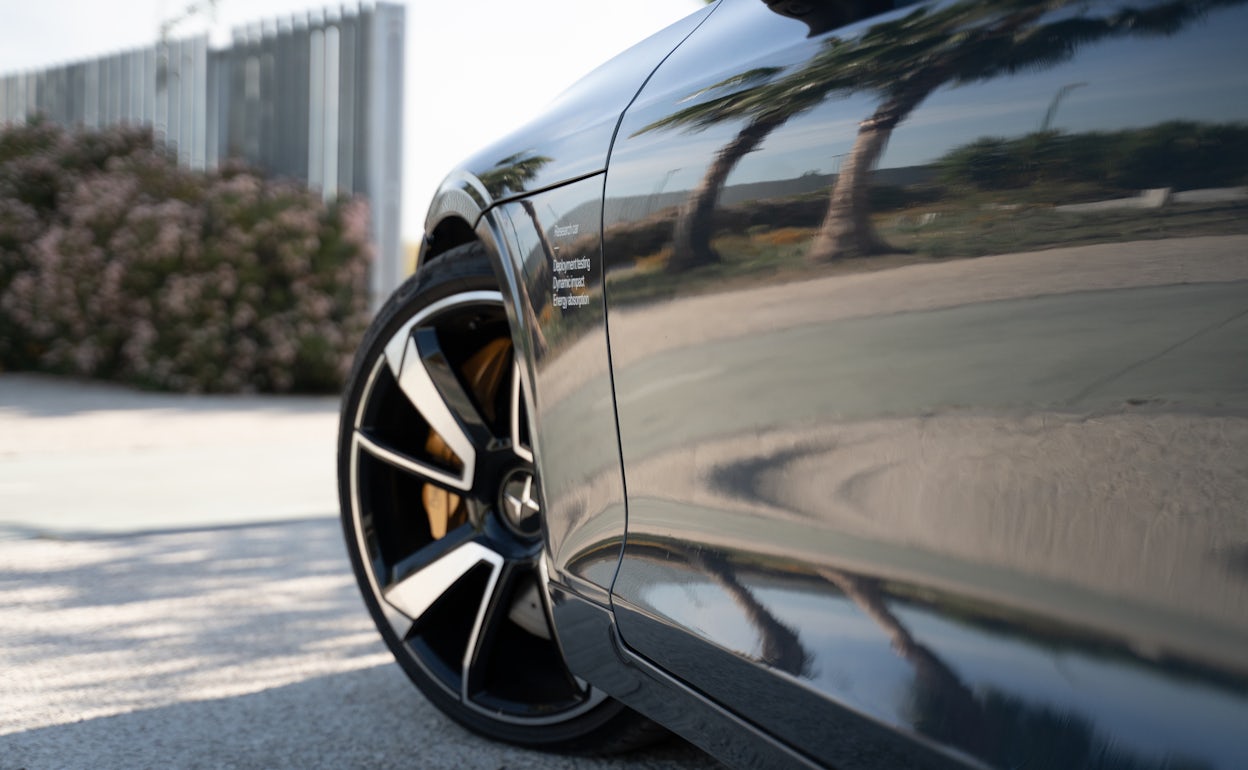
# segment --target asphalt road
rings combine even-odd
[[[334,400],[152,396],[125,390],[8,374],[0,376],[0,770],[176,768],[714,768],[718,763],[678,740],[625,758],[565,757],[527,751],[481,739],[442,717],[406,680],[374,631],[353,582],[334,512],[332,450],[337,408]]]

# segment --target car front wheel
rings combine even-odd
[[[450,252],[423,268],[394,293],[367,331],[344,396],[340,427],[338,473],[343,526],[352,564],[366,603],[384,639],[406,673],[436,706],[460,723],[493,739],[562,750],[612,750],[651,740],[657,728],[567,671],[554,632],[540,566],[542,538],[541,496],[527,430],[526,406],[501,293],[483,248],[475,242]]]

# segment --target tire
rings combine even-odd
[[[527,746],[566,751],[612,751],[651,741],[662,730],[572,675],[564,664],[550,618],[549,600],[539,569],[542,534],[540,504],[522,394],[501,294],[484,248],[474,242],[455,249],[420,270],[393,294],[366,332],[343,399],[338,446],[338,478],[343,527],[351,562],[369,612],[398,663],[429,700],[451,718],[486,737]]]

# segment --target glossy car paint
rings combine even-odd
[[[574,672],[744,767],[815,762],[851,767],[963,764],[1002,767],[1248,767],[1248,747],[1248,213],[1243,185],[1248,164],[1248,8],[1244,4],[951,2],[908,6],[845,25],[824,4],[795,20],[796,5],[724,0],[580,85],[550,120],[490,149],[449,181],[430,212],[431,259],[463,222],[495,251],[525,371],[548,518],[546,555],[558,634]]]
[[[615,435],[615,421],[601,284],[601,207],[603,178],[600,174],[500,207],[508,222],[508,252],[518,256],[525,294],[521,299],[529,319],[534,385],[531,401],[547,516],[546,535],[549,558],[557,566],[556,580],[605,606],[610,602],[607,592],[617,567],[625,527],[624,492],[617,443],[585,438]]]

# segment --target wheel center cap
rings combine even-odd
[[[501,486],[499,497],[499,509],[503,514],[501,518],[514,531],[521,536],[532,537],[540,532],[540,513],[541,509],[533,473],[526,469],[517,469],[510,472],[505,478]]]

